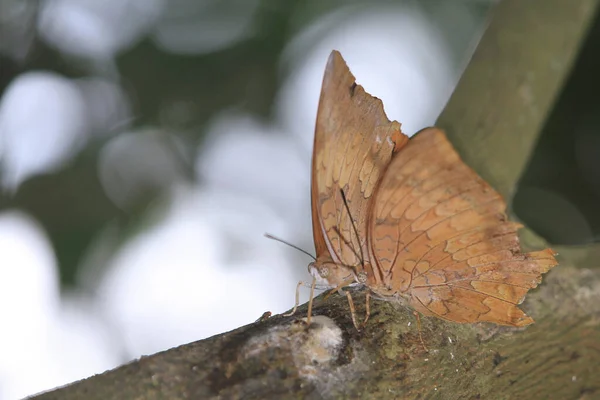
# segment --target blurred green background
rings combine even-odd
[[[306,258],[261,237],[267,230],[312,251],[308,186],[312,137],[318,92],[327,55],[334,48],[341,50],[354,74],[367,91],[383,99],[389,118],[400,120],[409,135],[436,120],[481,37],[495,0],[360,1],[192,0],[54,0],[50,1],[0,0],[0,296],[3,328],[0,332],[0,398],[14,398],[81,378],[141,355],[200,338],[255,320],[265,311],[282,312],[293,305],[294,283],[306,276]],[[597,127],[598,59],[600,24],[596,23],[548,122],[529,167],[516,192],[513,208],[519,217],[553,244],[595,243],[600,236],[600,138]]]

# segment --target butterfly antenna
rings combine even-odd
[[[364,264],[364,256],[362,248],[362,245],[360,241],[360,237],[354,220],[351,215],[349,206],[344,192],[343,189],[340,189],[341,195],[347,212],[348,212],[352,225],[355,234],[358,242],[359,243],[360,257],[361,264]]]
[[[267,233],[263,234],[266,238],[274,240],[280,242],[289,246],[309,256],[314,260],[316,261],[316,257],[313,256],[313,255],[297,246],[294,245],[280,238],[279,238]]]

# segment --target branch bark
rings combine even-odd
[[[595,398],[600,395],[597,373],[600,357],[600,270],[586,270],[564,267],[550,273],[541,289],[529,296],[524,308],[537,319],[536,324],[522,329],[499,327],[489,324],[462,325],[422,316],[422,334],[428,353],[420,342],[414,317],[410,311],[388,302],[374,302],[371,319],[363,331],[357,332],[352,324],[345,297],[336,295],[324,302],[317,300],[314,323],[308,327],[300,317],[306,316],[306,306],[294,317],[278,316],[219,335],[153,355],[55,391],[37,396],[36,400],[103,399],[195,399],[334,398],[407,399],[418,398],[461,399],[486,398],[573,399]],[[364,312],[364,292],[354,294],[359,313]]]
[[[576,269],[562,264],[548,274],[542,286],[529,295],[524,307],[538,323],[522,329],[480,324],[465,325],[449,323],[433,318],[423,318],[422,337],[429,351],[422,346],[412,312],[391,303],[374,302],[370,321],[362,332],[357,332],[352,325],[345,298],[334,296],[326,302],[317,301],[315,322],[307,327],[301,318],[307,313],[304,306],[294,318],[278,316],[239,329],[153,355],[65,387],[33,397],[38,400],[61,399],[79,399],[292,398],[492,398],[592,398],[600,396],[597,374],[600,363],[600,270]],[[546,117],[598,7],[598,0],[504,0],[497,6],[494,17],[465,73],[439,121],[465,160],[506,197],[510,197]],[[364,293],[355,293],[358,312],[364,312]],[[535,241],[526,235],[526,244],[535,245]]]

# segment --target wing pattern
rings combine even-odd
[[[398,121],[390,122],[385,115],[382,102],[364,91],[363,87],[358,85],[339,52],[334,51],[329,58],[324,76],[318,111],[314,144],[311,188],[313,231],[318,259],[330,258],[332,262],[361,269],[363,265],[360,255],[367,257],[366,230],[368,215],[368,203],[375,190],[384,170],[390,162],[393,152],[397,151],[408,142],[408,137],[402,133]],[[345,192],[351,216],[344,205],[340,190]],[[352,226],[352,219],[358,231],[358,238]]]
[[[525,254],[521,254],[517,232],[519,224],[508,221],[505,212],[506,206],[501,196],[462,161],[442,131],[435,128],[427,128],[415,135],[401,152],[395,154],[381,181],[373,201],[368,237],[370,256],[383,278],[383,283],[371,288],[381,295],[405,298],[416,311],[456,322],[487,321],[505,325],[523,326],[534,322],[517,305],[521,303],[529,289],[536,287],[541,281],[541,275],[557,264],[551,249]]]

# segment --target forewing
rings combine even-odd
[[[366,225],[369,202],[384,170],[390,162],[393,152],[397,151],[408,142],[408,137],[402,133],[398,121],[391,122],[387,119],[381,101],[365,92],[362,86],[358,85],[339,52],[333,51],[329,57],[324,76],[318,111],[313,152],[311,189],[313,230],[317,257],[328,251],[334,262],[350,266],[361,265],[361,254],[367,256],[366,237]],[[340,190],[344,191],[348,203],[350,214],[344,205]],[[352,221],[354,221],[358,235],[353,229]]]
[[[393,158],[382,180],[374,201],[369,237],[371,250],[389,291],[409,293],[411,305],[420,312],[456,322],[488,321],[500,324],[522,326],[534,321],[516,306],[521,303],[529,289],[536,287],[541,281],[541,275],[557,264],[551,249],[522,255],[517,234],[518,224],[508,221],[505,212],[506,206],[501,196],[462,161],[442,131],[435,128],[427,128],[415,135],[406,147]]]

